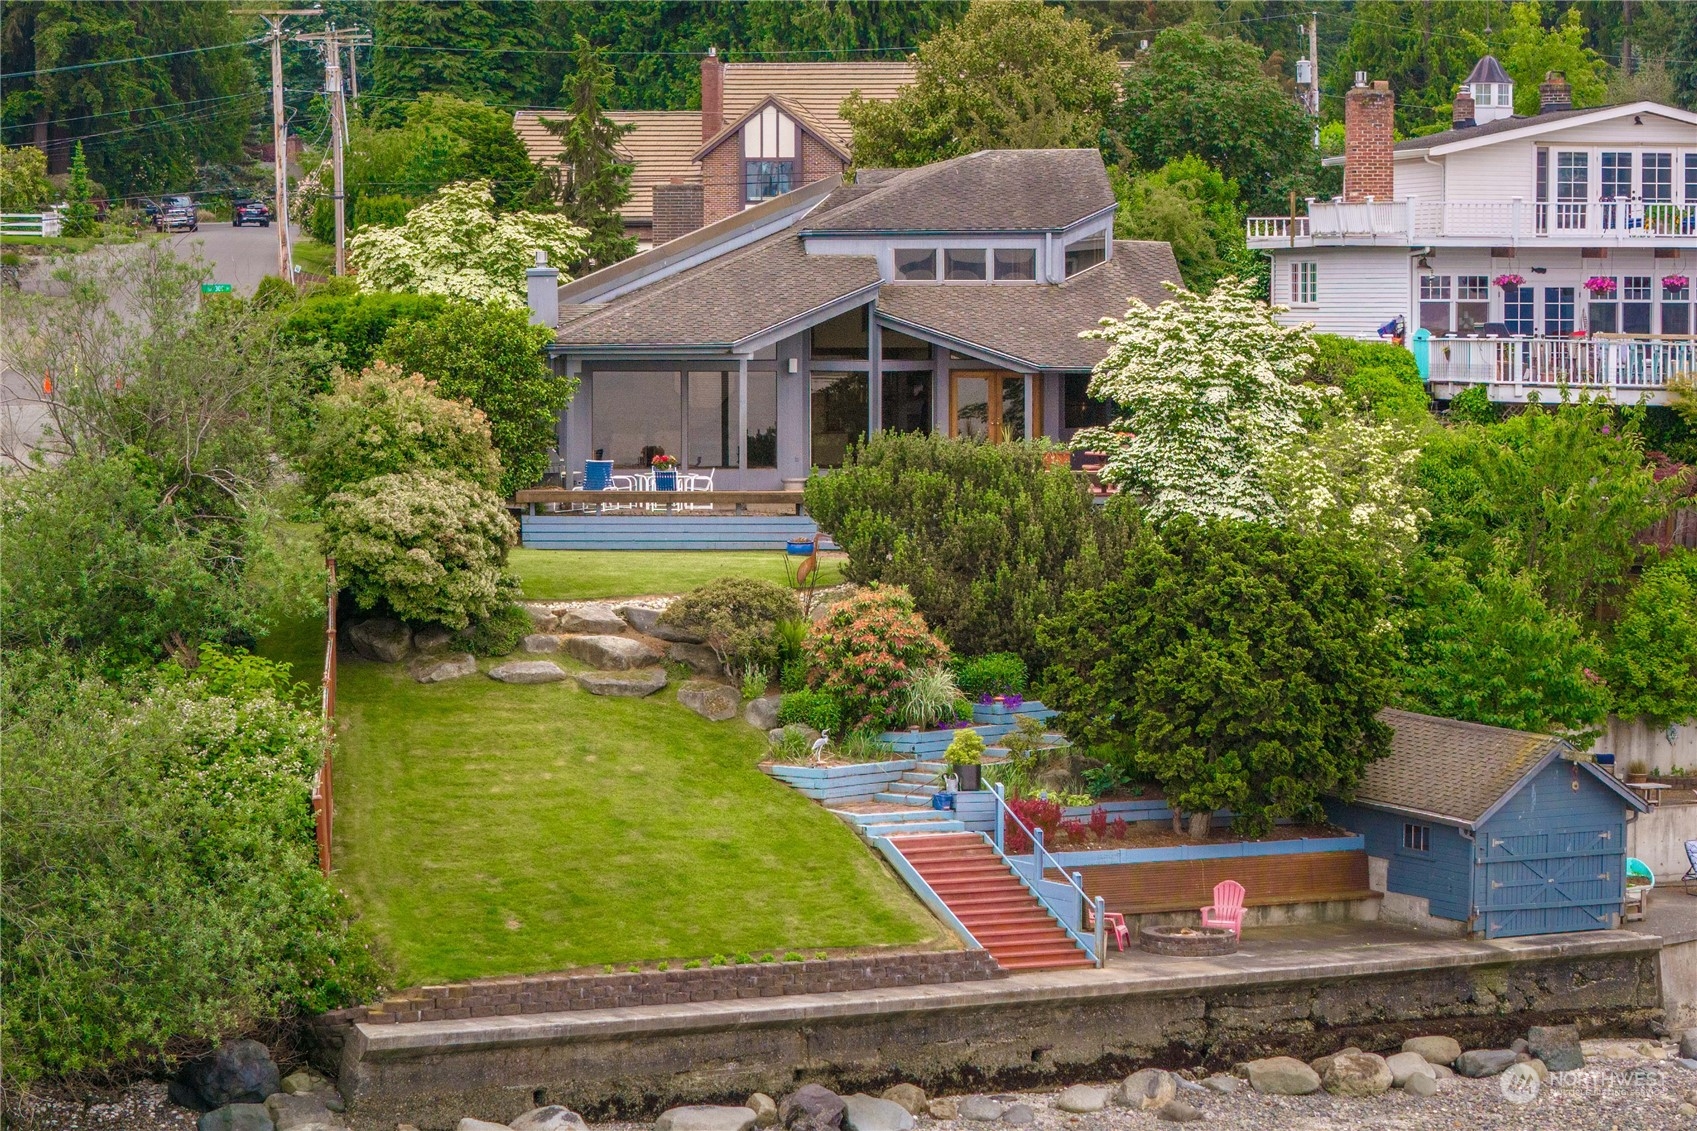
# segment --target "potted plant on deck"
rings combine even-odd
[[[651,466],[654,476],[656,490],[678,490],[677,457],[663,452],[654,456],[651,461]]]
[[[983,738],[974,729],[962,729],[956,735],[944,753],[944,763],[959,778],[959,787],[962,792],[981,790],[981,767],[984,750]]]

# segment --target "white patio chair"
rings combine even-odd
[[[680,473],[679,480],[679,490],[685,492],[713,491],[713,469],[707,469],[705,473],[698,472]],[[712,511],[712,503],[680,503],[676,509],[687,511]]]

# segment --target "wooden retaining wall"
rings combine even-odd
[[[818,524],[805,515],[672,515],[658,514],[602,515],[520,515],[522,545],[534,549],[671,551],[692,550],[749,551],[754,550],[784,551],[787,541],[819,538]],[[835,549],[828,539],[821,539],[820,549]]]
[[[1104,897],[1108,909],[1128,916],[1173,911],[1192,911],[1211,904],[1214,885],[1234,879],[1246,887],[1246,907],[1370,899],[1375,897],[1369,885],[1367,855],[1364,849],[1337,851],[1298,852],[1250,856],[1219,856],[1202,859],[1178,859],[1145,863],[1066,866],[1079,872],[1087,895]]]

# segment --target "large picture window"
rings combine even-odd
[[[999,248],[994,251],[994,276],[997,281],[1034,281],[1036,277],[1036,250],[1032,248]]]
[[[1069,278],[1106,260],[1106,238],[1102,233],[1084,238],[1065,246],[1065,275]]]
[[[680,376],[676,371],[650,372],[606,371],[593,374],[590,393],[591,421],[591,447],[593,458],[612,460],[616,467],[646,470],[655,454],[682,455]]]
[[[937,277],[937,251],[933,248],[894,248],[893,253],[894,274],[897,279],[907,281],[935,281]]]
[[[862,442],[867,434],[869,414],[868,378],[866,373],[834,373],[815,370],[810,378],[811,390],[812,461],[817,468],[835,468],[843,464],[849,446]]]

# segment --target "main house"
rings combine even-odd
[[[862,170],[853,185],[833,176],[747,208],[680,238],[556,288],[545,269],[533,273],[532,318],[558,329],[551,353],[558,371],[578,376],[582,385],[560,420],[558,448],[568,476],[582,475],[586,459],[612,460],[616,468],[643,468],[661,451],[678,457],[685,469],[715,472],[715,487],[757,490],[799,486],[813,468],[838,466],[849,445],[880,429],[938,432],[997,440],[1047,436],[1062,441],[1083,425],[1105,422],[1106,409],[1085,395],[1091,369],[1107,353],[1104,342],[1079,337],[1104,317],[1123,315],[1132,296],[1153,304],[1166,297],[1161,283],[1181,278],[1168,244],[1113,240],[1116,200],[1096,150],[989,151],[907,170]]]
[[[1308,200],[1305,215],[1250,218],[1249,243],[1272,257],[1272,299],[1290,308],[1286,321],[1312,321],[1319,331],[1369,338],[1399,321],[1438,400],[1480,384],[1498,401],[1554,400],[1566,389],[1607,392],[1622,403],[1666,403],[1670,376],[1697,370],[1691,274],[1697,266],[1697,113],[1651,102],[1575,110],[1566,81],[1552,73],[1540,87],[1540,113],[1513,116],[1513,84],[1495,59],[1485,57],[1456,95],[1452,129],[1394,142],[1394,95],[1384,83],[1359,83],[1345,98],[1344,194],[1330,201]]]
[[[632,165],[632,198],[622,210],[626,231],[644,247],[658,245],[783,193],[841,174],[849,165],[852,131],[838,110],[852,92],[876,101],[891,101],[915,76],[911,62],[726,63],[711,49],[701,62],[701,111],[608,111],[609,119],[632,128],[619,143],[620,154]],[[561,118],[558,112],[522,110],[515,114],[514,125],[532,160],[547,165],[556,159],[562,146],[543,124]]]

